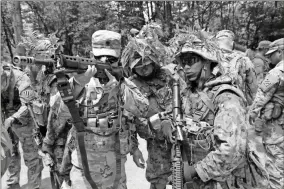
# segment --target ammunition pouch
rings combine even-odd
[[[186,122],[187,123],[185,128],[187,131],[188,135],[186,139],[186,142],[190,144],[189,145],[190,149],[184,150],[188,153],[190,153],[186,156],[191,159],[187,159],[190,164],[194,164],[201,160],[205,158],[210,151],[212,150],[213,142],[213,132],[212,134],[213,129],[214,128],[207,123],[205,122],[196,123],[191,120],[192,119],[185,118]]]
[[[263,119],[267,121],[273,119],[277,119],[282,115],[283,111],[283,107],[280,103],[276,102],[269,102],[269,104],[268,102],[262,111],[261,114]]]
[[[86,147],[95,148],[100,151],[103,152],[111,151],[115,151],[115,148],[116,142],[120,142],[120,154],[125,154],[129,153],[129,144],[130,146],[129,139],[129,134],[130,136],[129,130],[124,130],[120,129],[120,125],[118,116],[112,116],[114,115],[110,116],[104,117],[97,116],[97,118],[88,118],[87,121],[87,128],[86,128],[88,135],[87,133],[85,137],[86,143]],[[118,132],[119,137],[119,141],[116,141],[115,136]]]
[[[43,102],[39,101],[33,101],[32,104],[32,110],[34,113],[36,119],[36,123],[37,122],[39,126],[45,126],[47,121],[47,104]]]

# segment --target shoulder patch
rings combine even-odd
[[[270,90],[273,86],[279,82],[279,80],[278,75],[275,75],[271,73],[269,74],[268,74],[259,87],[264,91],[262,92],[266,92]]]

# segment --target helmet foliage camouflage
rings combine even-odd
[[[124,67],[128,67],[131,69],[141,61],[143,65],[145,59],[149,59],[156,64],[160,66],[161,66],[165,65],[169,63],[169,60],[167,58],[167,51],[165,46],[156,38],[130,38],[130,40],[122,53],[121,60],[122,66]]]

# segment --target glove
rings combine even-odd
[[[143,157],[142,153],[139,149],[138,147],[133,154],[133,160],[136,165],[137,165],[137,167],[144,169],[145,167],[145,161]]]
[[[194,178],[198,176],[198,175],[194,167],[193,166],[189,166],[186,162],[184,165],[184,178],[186,182],[192,181],[193,179]]]
[[[76,75],[75,74],[74,78],[78,84],[82,85],[80,86],[85,86],[88,82],[89,84],[90,79],[97,73],[97,70],[95,66],[94,65],[92,66],[88,65],[88,68],[85,73]]]
[[[164,136],[168,142],[173,143],[174,143],[174,142],[172,134],[172,124],[171,120],[163,120],[161,123],[161,129]]]
[[[12,125],[15,120],[15,118],[11,117],[10,117],[6,119],[4,123],[5,129],[8,130],[11,126],[12,128]]]
[[[50,166],[51,168],[54,164],[54,162],[51,156],[49,155],[51,154],[45,153],[42,157],[43,162],[45,166]]]
[[[108,83],[107,82],[104,86],[104,89],[107,91],[112,89],[113,88],[117,85],[118,85],[118,82],[114,76],[110,74],[108,70],[106,69],[105,68],[105,72],[109,80]]]

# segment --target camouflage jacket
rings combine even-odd
[[[77,105],[79,108],[80,115],[82,116],[83,120],[87,121],[89,113],[96,115],[100,115],[118,111],[118,109],[122,108],[123,119],[121,119],[121,129],[130,133],[132,125],[130,124],[124,124],[125,120],[128,121],[129,112],[139,117],[145,117],[149,104],[147,99],[140,93],[135,85],[129,80],[126,78],[117,85],[106,88],[100,84],[98,80],[94,79],[96,85],[92,90],[99,92],[97,97],[91,101],[92,105],[86,104],[84,103],[89,102],[88,99],[93,97],[89,90],[91,83],[87,84],[82,90],[79,97],[77,99]],[[48,128],[47,134],[44,140],[44,151],[48,151],[54,143],[60,133],[64,128],[67,121],[71,119],[71,115],[68,108],[64,103],[61,98],[61,97],[58,91],[55,95],[51,96],[50,103],[50,108],[51,108],[48,121]],[[77,86],[75,78],[71,78],[70,81],[71,85],[73,88]],[[132,145],[128,139],[126,139],[129,146],[125,147],[126,148],[133,149]],[[128,138],[130,134],[126,137]]]
[[[238,182],[238,185],[248,185],[239,180],[246,180],[260,177],[253,177],[252,174],[247,174],[247,168],[253,166],[255,169],[255,164],[259,164],[259,162],[249,163],[247,155],[249,151],[247,147],[247,133],[248,125],[245,119],[246,111],[246,99],[241,90],[234,86],[226,84],[221,84],[211,88],[207,88],[202,91],[191,92],[190,90],[186,90],[182,93],[183,111],[185,114],[187,124],[185,128],[189,134],[189,142],[192,143],[191,160],[195,168],[200,179],[203,181],[201,185],[213,187],[214,181],[220,182],[221,184],[225,182]],[[257,184],[257,186],[262,185],[266,186],[267,180],[263,179],[264,183]],[[267,172],[263,171],[262,176]],[[262,166],[261,170],[265,170]],[[199,123],[197,125],[193,123]]]
[[[257,83],[255,70],[253,64],[249,58],[245,56],[245,54],[239,52],[235,52],[235,51],[231,52],[225,51],[227,52],[223,52],[222,56],[223,56],[222,66],[224,69],[224,73],[227,73],[230,77],[234,77],[232,79],[234,84],[241,88],[245,95],[249,104],[251,104],[255,96],[257,89]]]
[[[139,77],[135,75],[130,78],[130,79],[139,89],[144,96],[148,98],[149,102],[149,108],[146,113],[146,118],[134,117],[134,122],[136,126],[136,130],[140,137],[144,139],[155,139],[164,140],[164,137],[158,132],[154,131],[148,123],[148,119],[155,114],[166,111],[171,111],[172,105],[172,89],[171,82],[172,82],[171,78],[180,78],[176,70],[178,65],[173,64],[169,64],[162,67],[160,71],[156,74],[154,78],[148,80],[144,80]],[[185,88],[186,83],[179,79],[181,88]]]
[[[250,115],[254,118],[258,116],[261,111],[261,110],[265,109],[270,103],[268,102],[276,103],[282,106],[282,111],[284,108],[284,62],[282,59],[282,61],[278,63],[274,69],[270,70],[265,78],[259,87],[257,92],[256,97],[251,107],[250,108]],[[269,110],[270,108],[267,107]]]
[[[27,74],[19,69],[13,66],[7,67],[9,69],[4,69],[4,71],[8,73],[9,76],[10,74],[10,81],[8,89],[8,91],[5,91],[3,96],[9,99],[9,108],[14,108],[16,112],[11,115],[8,115],[14,118],[23,125],[27,125],[29,120],[29,112],[27,108],[26,103],[36,100],[37,96],[37,95],[34,89],[31,85],[31,81]],[[19,98],[20,103],[20,107],[15,109],[15,105],[13,103],[18,100],[14,98]],[[18,94],[15,97],[15,92],[16,90]],[[7,104],[6,109],[8,106]]]

